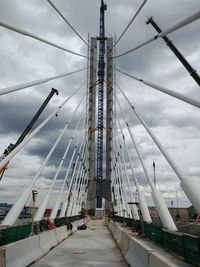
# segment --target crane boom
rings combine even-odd
[[[12,143],[6,148],[4,152],[0,158],[0,160],[4,159],[5,157],[21,143],[30,131],[37,120],[49,102],[51,98],[52,98],[54,94],[58,95],[58,90],[53,88],[52,89],[51,91],[33,118],[29,123],[23,132],[18,139],[15,144],[12,144]],[[0,168],[0,182],[6,169],[9,163],[8,161],[1,170]]]

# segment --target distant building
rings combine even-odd
[[[12,204],[4,203],[0,203],[0,215],[2,219],[2,217],[4,218],[12,207],[14,205]],[[32,213],[32,207],[28,206],[24,206],[24,207],[20,215],[20,218],[30,218]]]
[[[170,213],[173,218],[179,218],[185,220],[191,219],[190,218],[188,211],[188,208],[180,208],[170,207],[168,208]],[[155,207],[149,207],[149,210],[150,214],[152,217],[158,215],[157,211],[156,211]]]

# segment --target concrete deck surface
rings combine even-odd
[[[101,267],[129,267],[122,255],[120,251],[112,237],[106,225],[105,226],[103,221],[97,221],[90,221],[88,224],[88,229],[86,230],[78,231],[73,235],[61,243],[55,248],[37,262],[31,265],[31,267],[94,267],[92,266]]]

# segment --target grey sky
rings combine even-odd
[[[121,74],[117,74],[117,81],[134,105],[180,167],[189,176],[200,176],[200,165],[199,161],[200,141],[199,136],[200,122],[200,114],[199,110],[154,90],[131,79]],[[86,66],[86,60],[59,50],[29,38],[0,27],[0,72],[1,88],[27,82],[57,74],[72,71]],[[60,95],[52,100],[43,114],[37,124],[52,112],[59,103],[86,79],[86,72],[83,72],[41,85],[0,97],[0,151],[2,152],[9,143],[15,141],[43,101],[53,86],[60,90]],[[161,39],[151,44],[117,60],[117,65],[120,69],[194,98],[200,100],[200,92],[198,86]],[[74,51],[86,54],[87,48],[56,13],[46,0],[0,0],[0,20],[33,33]],[[13,202],[28,183],[32,179],[59,132],[64,125],[86,89],[84,86],[81,94],[73,99],[64,109],[57,118],[53,119],[10,163],[9,168],[0,185],[0,202]],[[163,30],[200,9],[200,2],[196,0],[148,0],[146,6],[120,42],[117,47],[117,54],[125,51],[156,34],[151,26],[144,23],[151,15]],[[179,180],[155,146],[153,146],[154,156],[152,154],[152,142],[141,125],[134,116],[119,92],[117,92],[128,122],[130,123],[140,146],[143,151],[145,160],[151,173],[153,156],[157,167],[157,178],[159,187],[163,192],[169,206],[171,200],[175,200],[175,191],[179,190],[180,205],[189,205],[186,196],[180,191]],[[94,0],[54,0],[55,5],[86,40],[89,31],[90,36],[97,36],[99,31],[99,7],[100,1]],[[106,14],[106,31],[108,36],[119,36],[140,4],[142,0],[107,0],[108,10]],[[170,38],[196,70],[200,73],[200,22],[198,21],[170,35]],[[49,162],[37,184],[39,191],[39,198],[41,199],[49,185],[63,152],[66,141],[71,135],[73,131],[68,131]],[[129,146],[138,178],[148,194],[149,190],[139,163],[131,144],[128,134],[123,124]],[[60,179],[56,187],[58,189],[63,175],[60,175]],[[51,207],[55,197],[55,193],[50,204]]]

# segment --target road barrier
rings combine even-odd
[[[28,224],[19,226],[9,227],[4,229],[0,229],[0,246],[6,245],[23,239],[29,237],[31,233],[31,228],[32,224],[30,223]],[[56,227],[61,227],[59,226],[67,225],[70,223],[72,223],[80,219],[80,215],[76,216],[59,218],[56,218],[54,222]],[[38,234],[44,231],[49,230],[49,227],[48,220],[41,220],[40,222],[34,223],[34,234]]]
[[[181,256],[187,262],[193,264],[197,266],[200,266],[200,236],[196,236],[183,233],[179,232],[175,232],[169,231],[158,226],[154,225],[151,223],[144,223],[143,226],[145,237],[149,238],[149,239],[157,244],[161,245],[163,248],[167,248],[168,250],[173,252]],[[121,223],[125,222],[127,226],[132,227],[135,231],[135,228],[139,227],[139,221],[137,224],[134,219],[126,218],[115,216],[116,221]]]
[[[74,220],[80,218],[76,216],[67,219],[59,218],[59,221],[64,221],[68,223],[66,224],[72,223],[74,229],[67,231],[67,225],[64,225],[52,230],[43,231],[36,235],[17,241],[18,242],[13,242],[0,248],[0,256],[2,256],[0,263],[0,267],[25,267],[38,260],[44,255],[48,253],[52,248],[56,246],[61,242],[68,237],[77,230],[77,226],[81,223],[82,225],[82,220]],[[43,227],[44,226],[44,222],[42,222]],[[1,261],[3,262],[1,265]]]

